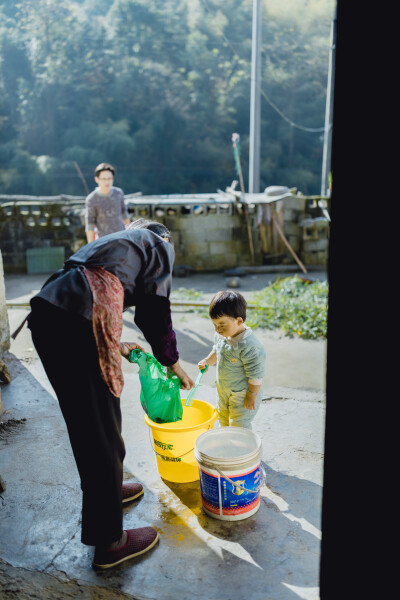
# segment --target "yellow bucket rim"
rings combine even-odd
[[[171,432],[185,432],[194,431],[209,425],[217,420],[218,416],[218,410],[214,406],[207,402],[200,400],[194,399],[192,405],[198,402],[205,404],[213,408],[213,413],[211,417],[206,421],[205,421],[200,424],[188,427],[182,428],[170,427],[166,427],[167,423],[157,423],[153,421],[149,418],[147,414],[144,415],[144,419],[146,424],[153,429]],[[186,399],[182,399],[182,403],[183,405]],[[180,423],[178,421],[173,423]]]

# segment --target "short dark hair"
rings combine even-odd
[[[209,306],[209,315],[212,320],[220,317],[227,316],[234,318],[241,317],[245,322],[246,318],[246,310],[247,304],[245,298],[238,292],[231,290],[217,292],[212,299]]]
[[[100,163],[95,169],[94,173],[95,177],[98,177],[102,171],[111,171],[114,177],[115,173],[115,168],[111,165],[107,163]]]
[[[161,237],[166,238],[171,242],[171,234],[167,227],[159,222],[147,220],[147,219],[140,218],[131,222],[127,227],[127,229],[147,229],[155,233]]]

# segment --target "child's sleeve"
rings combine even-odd
[[[214,341],[212,349],[212,351],[216,352],[217,348],[217,344],[218,338],[219,337],[217,332],[215,332],[214,337]]]
[[[250,383],[257,385],[261,383],[265,374],[266,360],[266,353],[264,348],[260,345],[251,345],[244,350],[241,357],[246,376]]]

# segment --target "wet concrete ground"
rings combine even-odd
[[[242,521],[222,521],[206,516],[202,509],[199,481],[186,484],[171,483],[160,477],[139,397],[140,385],[136,367],[123,360],[125,384],[122,396],[123,434],[126,446],[125,478],[141,481],[145,490],[144,497],[124,508],[124,528],[152,525],[160,532],[160,542],[152,551],[105,573],[96,573],[91,567],[93,549],[80,543],[80,519],[81,497],[79,480],[63,420],[53,393],[34,350],[28,329],[24,328],[5,357],[12,377],[11,384],[2,384],[2,399],[10,426],[0,434],[1,457],[0,473],[6,485],[0,504],[0,586],[5,598],[110,598],[131,598],[151,600],[227,599],[278,600],[318,600],[322,480],[325,406],[325,342],[285,338],[278,332],[256,330],[267,351],[267,372],[264,382],[264,400],[252,427],[262,440],[262,461],[266,474],[266,485],[262,488],[260,509],[256,514]],[[174,307],[173,319],[183,366],[194,379],[197,375],[196,363],[208,353],[214,335],[210,321],[181,307]],[[5,277],[7,301],[22,302],[39,288],[46,276],[14,276]],[[204,274],[174,279],[174,287],[202,290],[206,302],[216,290],[227,287],[222,274]],[[252,293],[276,277],[276,273],[241,277],[239,290],[250,302]],[[210,369],[203,378],[197,397],[215,405],[215,369]],[[147,344],[133,322],[133,312],[125,312],[123,339]],[[24,309],[9,309],[10,331],[14,329],[26,313]],[[66,377],[73,377],[73,360],[66,367]],[[324,279],[325,273],[311,273],[312,277]]]

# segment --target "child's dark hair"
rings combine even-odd
[[[99,177],[99,176],[102,171],[108,171],[112,172],[113,176],[115,175],[115,168],[111,165],[107,163],[100,163],[95,169],[94,173],[95,177]]]
[[[128,225],[127,229],[147,229],[160,236],[160,237],[167,238],[169,242],[172,242],[171,234],[167,227],[159,222],[147,220],[148,219],[139,218],[132,222]]]
[[[241,317],[245,322],[246,318],[246,309],[247,303],[243,296],[238,292],[230,290],[217,292],[212,299],[209,308],[209,315],[212,320],[224,316],[228,316],[234,318]]]

